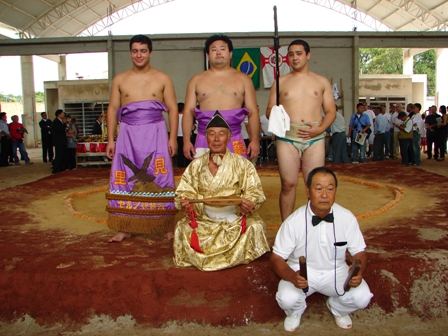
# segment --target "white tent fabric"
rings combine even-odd
[[[93,36],[107,28],[112,24],[144,10],[173,1],[172,0],[59,0],[0,0],[0,23],[17,30],[21,38],[50,37],[62,37],[84,35]],[[300,0],[306,2],[325,7],[351,17],[360,22],[375,29],[382,24],[394,31],[446,31],[448,19],[448,0],[415,0],[411,1],[391,0]]]

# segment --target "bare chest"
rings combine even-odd
[[[139,78],[128,78],[127,80],[120,84],[120,95],[122,106],[131,102],[147,100],[154,100],[163,101],[163,85],[154,80],[147,78],[137,77]]]
[[[280,87],[280,102],[288,113],[293,123],[299,123],[317,121],[321,120],[321,113],[323,102],[323,98],[324,88],[318,81],[310,79],[310,80],[305,79],[303,80],[291,80],[284,83]]]
[[[219,108],[224,109],[232,109],[241,107],[244,99],[244,91],[245,91],[243,83],[230,77],[224,77],[219,79],[207,78],[197,83],[196,88],[196,94],[198,103],[201,105],[201,109],[215,109]],[[215,105],[219,104],[219,106]]]
[[[292,101],[303,102],[301,101],[314,102],[312,101],[320,102],[322,101],[323,93],[324,89],[320,82],[312,79],[307,78],[305,79],[298,79],[286,81],[281,85],[280,89],[281,99],[284,101]]]

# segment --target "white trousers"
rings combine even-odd
[[[348,315],[357,310],[365,308],[369,303],[373,295],[364,279],[359,286],[344,293],[343,286],[348,274],[348,266],[337,269],[336,280],[336,287],[335,284],[335,274],[334,270],[330,271],[318,271],[307,268],[309,289],[306,295],[302,289],[296,288],[290,281],[281,280],[278,287],[276,298],[279,305],[285,312],[288,317],[296,314],[302,315],[306,308],[306,298],[316,292],[320,293],[329,297],[333,315],[340,317]]]

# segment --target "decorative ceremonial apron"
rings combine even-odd
[[[117,113],[120,124],[120,129],[117,139],[114,158],[112,164],[110,182],[110,192],[106,194],[109,204],[106,209],[109,213],[109,228],[116,231],[138,233],[161,233],[173,231],[173,223],[174,215],[177,211],[174,205],[174,180],[172,164],[168,149],[168,137],[164,118],[162,112],[166,110],[166,106],[162,103],[157,101],[141,101],[131,103],[120,108]]]
[[[226,110],[218,110],[230,127],[232,135],[230,142],[226,145],[230,152],[242,155],[243,157],[247,158],[246,147],[241,132],[241,124],[249,113],[249,110],[245,108],[238,108],[240,109]],[[198,121],[198,133],[195,144],[195,148],[197,153],[196,158],[208,151],[208,146],[205,134],[205,130],[208,123],[216,112],[215,110],[203,111],[196,108],[195,110],[195,117]]]

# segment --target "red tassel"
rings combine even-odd
[[[196,229],[198,226],[196,219],[195,213],[194,210],[194,204],[190,203],[189,206],[190,206],[189,213],[190,220],[189,225],[194,229]]]
[[[241,232],[243,235],[246,231],[246,215],[244,215],[242,219],[241,226]]]
[[[195,251],[200,253],[204,253],[200,246],[199,241],[199,239],[195,229],[198,227],[195,214],[194,211],[194,205],[190,203],[190,219],[191,219],[189,223],[190,227],[193,229],[191,234],[190,243],[190,247],[194,249]]]
[[[192,234],[191,232],[190,247],[193,248],[196,252],[203,253],[204,253],[199,244],[199,239],[197,235],[196,230],[193,229]]]

